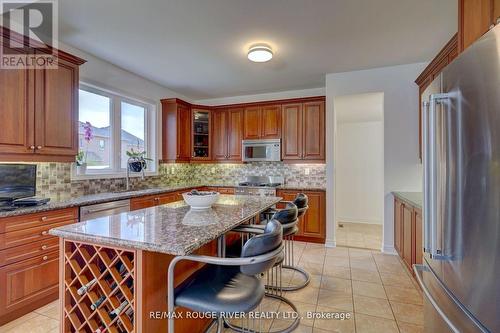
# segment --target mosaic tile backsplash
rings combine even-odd
[[[159,175],[146,177],[143,181],[139,178],[131,178],[131,188],[141,188],[165,186],[193,183],[233,185],[243,180],[247,175],[270,176],[284,176],[286,184],[319,187],[325,186],[326,182],[325,165],[316,164],[300,165],[277,162],[271,163],[230,164],[162,164],[159,168]],[[37,163],[37,195],[53,198],[64,196],[75,196],[122,190],[125,186],[125,178],[105,179],[71,180],[71,163]]]

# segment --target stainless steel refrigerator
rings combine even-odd
[[[444,69],[425,93],[423,119],[424,161],[424,264],[413,267],[424,293],[424,320],[425,332],[500,332],[500,25],[491,30]]]

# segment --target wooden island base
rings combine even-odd
[[[61,318],[61,332],[97,332],[100,328],[102,332],[167,332],[167,320],[164,316],[167,311],[167,268],[174,256],[155,252],[117,248],[61,239],[60,273],[60,292],[62,305]],[[187,319],[185,318],[176,319],[176,332],[196,333],[204,331],[211,322],[206,319]],[[176,287],[204,265],[183,260],[176,266]],[[217,243],[213,241],[196,251],[197,254],[213,255],[217,254]],[[113,310],[123,307],[117,316],[109,315]],[[92,304],[102,301],[96,310],[92,310]],[[80,289],[90,283],[88,291]],[[178,309],[181,314],[186,309]]]

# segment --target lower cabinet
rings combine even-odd
[[[188,192],[189,190],[184,191],[167,193],[163,194],[144,196],[136,198],[132,198],[130,201],[130,210],[132,211],[152,207],[169,203],[177,201],[182,200],[182,192]]]
[[[281,197],[286,201],[293,201],[298,193],[303,193],[308,196],[309,202],[309,207],[305,214],[299,219],[299,230],[295,237],[296,240],[320,243],[324,243],[326,236],[326,197],[324,191],[307,191],[285,190],[277,190],[277,196]]]
[[[402,259],[406,266],[411,272],[413,274],[412,266],[415,264],[421,264],[423,260],[422,213],[420,208],[409,204],[395,197],[394,206],[394,245],[397,252]]]
[[[69,208],[58,210],[10,217],[0,218],[0,326],[36,309],[58,298],[59,284],[59,239],[48,234],[48,230],[63,225],[78,222],[78,208]]]

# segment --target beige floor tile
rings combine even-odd
[[[399,333],[398,327],[396,321],[377,317],[370,316],[358,313],[355,314],[356,333]]]
[[[351,268],[361,269],[373,271],[377,271],[377,267],[373,259],[350,259],[350,264]]]
[[[302,323],[292,332],[295,333],[312,333],[313,331],[313,327],[304,325]]]
[[[326,251],[326,256],[341,257],[348,257],[349,255],[349,253],[348,248],[342,247],[337,247],[333,248],[327,248]]]
[[[8,323],[2,326],[0,326],[0,332],[6,332],[12,328],[20,325],[25,322],[38,316],[39,315],[34,312],[31,312],[27,314]]]
[[[333,291],[328,290],[324,289],[320,289],[319,293],[318,302],[317,301],[318,307],[327,307],[345,311],[353,311],[353,304],[352,293],[347,292]]]
[[[317,313],[329,313],[333,316],[338,316],[339,319],[331,318],[327,318],[321,319],[317,318],[314,322],[314,333],[318,329],[328,332],[349,333],[354,333],[355,329],[354,314],[351,312],[346,312],[335,308],[325,307],[318,306]]]
[[[384,299],[368,297],[354,295],[354,308],[356,313],[359,313],[393,320],[394,318],[390,305],[388,301]]]
[[[401,303],[392,301],[390,301],[391,306],[397,321],[400,322],[404,322],[419,325],[423,325],[423,306],[419,305]]]
[[[334,266],[327,266],[325,265],[323,273],[324,276],[336,277],[346,279],[350,279],[351,277],[351,271],[348,267]]]
[[[378,298],[387,299],[387,298],[383,285],[374,283],[359,281],[354,280],[352,283],[353,294],[355,295]]]
[[[348,258],[346,257],[336,257],[326,256],[325,259],[324,264],[325,262],[325,266],[332,267],[350,267],[350,263]]]
[[[406,275],[407,273],[406,267],[405,269],[402,264],[398,263],[393,263],[377,262],[378,271],[380,272],[389,273],[397,275]]]
[[[371,259],[372,258],[372,254],[370,250],[360,249],[356,249],[350,248],[349,251],[349,257],[352,258],[364,259],[369,258]]]
[[[46,333],[58,327],[59,323],[58,321],[41,315],[36,315],[36,316],[20,324],[5,331],[5,333],[24,333],[28,332],[33,333]]]
[[[298,261],[299,265],[305,262],[309,262],[319,264],[323,264],[325,260],[325,256],[324,254],[320,255],[316,255],[307,253],[304,252]]]
[[[424,330],[423,326],[416,325],[402,322],[399,322],[398,324],[400,331],[400,333],[423,333],[424,331]]]
[[[407,288],[414,288],[414,285],[408,275],[396,275],[391,273],[381,272],[380,271],[380,276],[383,284],[386,285],[392,285]]]
[[[292,301],[296,301],[304,303],[312,304],[316,304],[318,299],[319,290],[318,288],[314,288],[307,286],[307,287],[297,291],[287,292],[283,295],[287,298]]]
[[[60,301],[56,301],[45,305],[45,306],[34,311],[35,313],[43,315],[53,319],[58,320],[60,319],[59,302]]]
[[[307,247],[304,249],[302,254],[305,255],[312,256],[310,255],[317,256],[323,256],[326,254],[327,250],[327,248],[323,246],[319,247]]]
[[[300,324],[306,326],[313,326],[314,318],[310,314],[314,313],[316,310],[316,304],[311,304],[300,302],[295,301],[293,302],[296,307],[298,312],[301,317]],[[280,312],[284,311],[288,312],[292,311],[289,305],[282,303],[279,309]]]
[[[308,262],[303,262],[299,265],[297,265],[307,271],[308,273],[313,274],[321,275],[323,272],[323,264]]]
[[[384,287],[389,300],[398,302],[403,303],[407,303],[419,305],[423,304],[422,296],[416,289],[412,288],[402,288],[388,285]]]
[[[327,276],[323,276],[322,280],[321,281],[321,287],[322,289],[326,289],[332,291],[336,291],[348,293],[352,293],[351,282],[351,280],[344,279]]]
[[[382,284],[382,282],[379,274],[378,271],[372,271],[363,269],[351,268],[351,276],[352,280],[362,281],[367,282]]]

